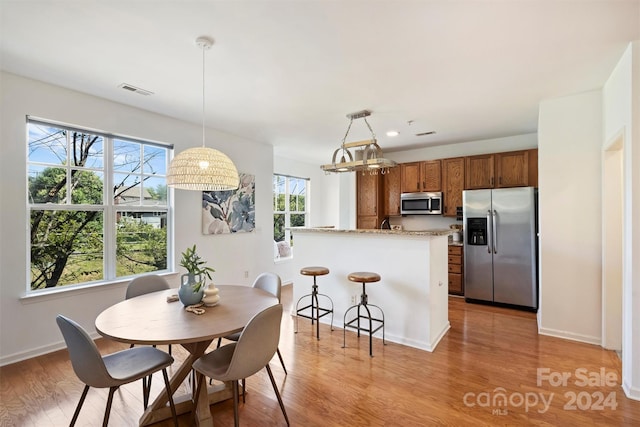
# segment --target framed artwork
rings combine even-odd
[[[255,225],[255,175],[239,173],[239,187],[235,190],[202,192],[202,233],[206,235],[211,234],[223,234],[254,231]]]

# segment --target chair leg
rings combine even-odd
[[[151,385],[152,379],[152,375],[151,373],[148,377],[144,377],[142,378],[143,388],[143,405],[145,410],[147,409],[149,401],[150,395]]]
[[[143,405],[144,410],[146,410],[146,409],[148,405],[148,394],[147,381],[147,377],[143,377],[142,380],[143,403]]]
[[[234,416],[234,427],[239,427],[239,419],[238,406],[239,404],[238,399],[239,401],[238,392],[239,392],[238,387],[238,381],[234,379],[232,390],[233,394]]]
[[[70,426],[71,427],[73,427],[75,424],[79,415],[79,413],[86,397],[88,391],[90,387],[87,385],[85,385],[84,389],[79,402],[77,406],[71,421]]]
[[[285,375],[288,375],[288,373],[285,366],[283,359],[279,350],[279,347],[277,350],[277,354],[279,358],[280,362],[285,373]]]
[[[242,386],[243,392],[242,394],[243,404],[246,403],[245,397],[246,385],[246,379],[243,378],[242,381]]]
[[[169,380],[166,368],[162,370],[166,389],[168,396],[169,401],[172,415],[174,422],[175,427],[178,427],[178,424],[176,411],[173,399],[173,397]]]
[[[267,364],[266,367],[270,380],[276,394],[277,399],[281,408],[283,414],[285,418],[288,427],[290,425],[288,417],[280,394],[276,384],[271,370],[269,364]]]
[[[103,422],[103,427],[108,427],[108,423],[112,402],[114,393],[118,388],[116,385],[115,387],[111,387],[110,386],[108,399]]]
[[[219,337],[218,340],[217,344],[217,348],[218,348],[222,345],[221,344],[222,337]]]
[[[169,355],[172,355],[172,347],[170,343],[168,346],[168,351]]]

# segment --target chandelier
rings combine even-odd
[[[202,146],[188,149],[183,151],[173,158],[169,166],[167,174],[167,185],[178,189],[202,191],[219,191],[236,189],[240,183],[236,167],[229,157],[217,150],[205,147],[205,52],[214,44],[212,39],[205,37],[199,37],[196,41],[196,45],[202,49],[203,70],[202,75]]]
[[[384,173],[390,168],[397,166],[396,162],[383,157],[382,150],[378,144],[374,133],[366,118],[371,115],[371,111],[367,110],[363,110],[346,115],[350,120],[348,127],[340,147],[334,151],[331,163],[320,166],[326,172],[343,172],[362,171],[363,173],[367,171],[371,174]],[[363,118],[371,134],[371,139],[360,141],[347,143],[346,140],[354,120]],[[355,149],[355,158],[349,149]]]

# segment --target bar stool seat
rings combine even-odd
[[[383,345],[386,345],[384,331],[384,313],[380,307],[368,303],[368,296],[366,293],[365,284],[378,282],[382,279],[379,274],[372,272],[353,272],[347,275],[348,281],[362,283],[362,291],[360,303],[350,307],[346,311],[344,317],[343,342],[343,348],[346,348],[346,329],[351,328],[357,330],[357,336],[360,337],[360,331],[369,332],[369,354],[373,358],[372,347],[372,337],[375,332],[382,328],[382,333]],[[353,309],[357,309],[357,316],[347,323],[347,315]],[[370,308],[371,306],[379,311],[380,317],[373,317]],[[367,320],[369,324],[368,328],[360,325],[360,319]],[[361,308],[365,308],[366,314],[361,314]]]
[[[319,319],[324,316],[331,313],[331,329],[333,332],[333,314],[334,310],[333,306],[333,302],[329,296],[318,292],[318,286],[316,281],[316,277],[326,275],[330,272],[328,268],[320,266],[310,266],[301,268],[300,274],[313,277],[312,294],[303,295],[296,303],[296,322],[295,333],[298,333],[298,317],[302,317],[311,319],[312,326],[316,322],[316,336],[319,341]],[[322,307],[320,306],[318,297],[322,297],[326,299],[323,303],[330,304],[330,308]],[[306,298],[310,298],[310,303],[302,307],[299,307],[301,301]],[[305,312],[310,308],[310,313]]]

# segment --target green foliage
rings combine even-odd
[[[116,252],[117,260],[118,276],[134,274],[149,271],[167,269],[167,248],[166,227],[157,227],[142,220],[143,218],[123,217],[117,222],[118,227],[116,236],[117,242]]]
[[[155,188],[151,187],[147,187],[147,190],[152,200],[167,200],[167,186],[165,185],[157,185]]]
[[[196,246],[194,243],[194,246],[185,250],[182,254],[180,265],[186,269],[191,274],[198,275],[202,278],[201,281],[194,284],[194,291],[198,292],[205,283],[204,276],[206,276],[210,281],[212,278],[210,273],[215,271],[213,268],[206,266],[206,262],[196,253]]]
[[[276,242],[284,240],[285,234],[285,214],[274,214],[274,239]]]

